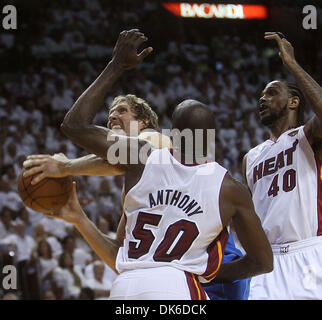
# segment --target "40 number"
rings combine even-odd
[[[287,192],[291,191],[295,188],[296,184],[296,172],[294,169],[290,169],[286,171],[283,176],[283,181],[282,185],[283,191]],[[274,177],[270,187],[268,191],[268,196],[272,196],[275,197],[278,193],[280,188],[278,185],[278,180],[279,174],[278,174],[274,176]]]

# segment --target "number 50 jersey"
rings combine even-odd
[[[228,236],[227,230],[222,225],[219,209],[219,195],[223,179],[227,171],[217,163],[213,162],[195,166],[184,166],[173,157],[168,148],[152,151],[147,161],[141,179],[126,195],[124,201],[124,212],[126,216],[126,235],[124,243],[117,254],[116,267],[119,272],[127,270],[142,268],[151,268],[163,266],[171,266],[181,270],[200,275],[207,280],[213,279],[219,269]]]
[[[305,135],[303,125],[299,128],[288,130],[279,137],[277,141],[267,140],[249,151],[247,155],[246,166],[246,174],[247,182],[251,192],[256,212],[259,216],[261,220],[263,228],[271,244],[280,244],[302,240],[322,234],[322,228],[321,205],[318,204],[322,199],[319,195],[321,191],[321,168],[320,161],[315,157],[312,149]]]

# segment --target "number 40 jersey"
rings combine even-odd
[[[271,244],[280,244],[302,240],[322,234],[322,214],[321,209],[322,199],[321,194],[321,166],[320,161],[316,158],[310,145],[305,135],[304,126],[295,129],[291,129],[282,134],[277,141],[267,140],[249,151],[247,155],[246,166],[246,176],[248,186],[251,192],[256,212],[259,216],[261,220],[263,228]]]
[[[165,266],[171,266],[181,270],[201,276],[207,280],[211,280],[216,274],[219,269],[228,236],[227,230],[222,225],[219,208],[219,196],[222,183],[227,170],[215,162],[192,166],[184,166],[172,156],[169,149],[154,150],[148,158],[141,179],[126,195],[124,201],[124,211],[126,218],[126,235],[123,246],[119,250],[116,263],[116,267],[119,272],[127,270]]]

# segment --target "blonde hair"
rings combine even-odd
[[[158,117],[157,115],[145,100],[136,96],[132,94],[127,94],[129,95],[122,96],[122,95],[115,97],[112,103],[109,108],[110,111],[114,106],[123,101],[126,101],[130,106],[135,115],[135,119],[138,120],[148,120],[148,123],[146,128],[150,128],[159,131]]]

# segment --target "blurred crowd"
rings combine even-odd
[[[103,69],[111,57],[114,45],[121,30],[138,27],[147,34],[154,51],[142,65],[124,75],[115,85],[106,99],[106,105],[94,120],[99,125],[106,125],[109,105],[116,95],[131,93],[145,99],[158,113],[161,129],[170,128],[171,112],[177,103],[187,98],[197,99],[208,105],[214,113],[217,122],[216,139],[216,161],[226,167],[236,179],[241,180],[241,164],[244,154],[251,148],[268,138],[268,132],[257,120],[257,103],[260,93],[268,82],[275,79],[293,80],[282,66],[275,43],[263,42],[263,33],[266,27],[265,23],[259,23],[258,28],[253,30],[253,24],[246,27],[239,22],[236,27],[229,23],[223,23],[224,28],[202,24],[197,26],[197,22],[183,22],[165,11],[157,1],[110,1],[94,0],[46,1],[39,2],[32,0],[17,10],[22,13],[19,30],[0,33],[1,74],[0,79],[0,168],[1,172],[0,191],[0,265],[15,264],[19,272],[19,289],[8,292],[0,289],[0,297],[6,299],[107,299],[115,273],[104,264],[87,245],[72,225],[59,220],[53,220],[28,208],[24,207],[17,193],[17,180],[23,162],[28,155],[63,153],[70,159],[86,155],[84,151],[74,145],[60,132],[59,127],[66,112]],[[78,195],[86,213],[99,226],[100,230],[114,237],[116,228],[121,212],[120,197],[123,180],[121,176],[111,177],[76,177]],[[307,69],[317,81],[321,84],[322,46],[312,42],[313,52],[302,47],[294,51],[308,61]],[[306,118],[311,117],[309,108],[306,112]]]

